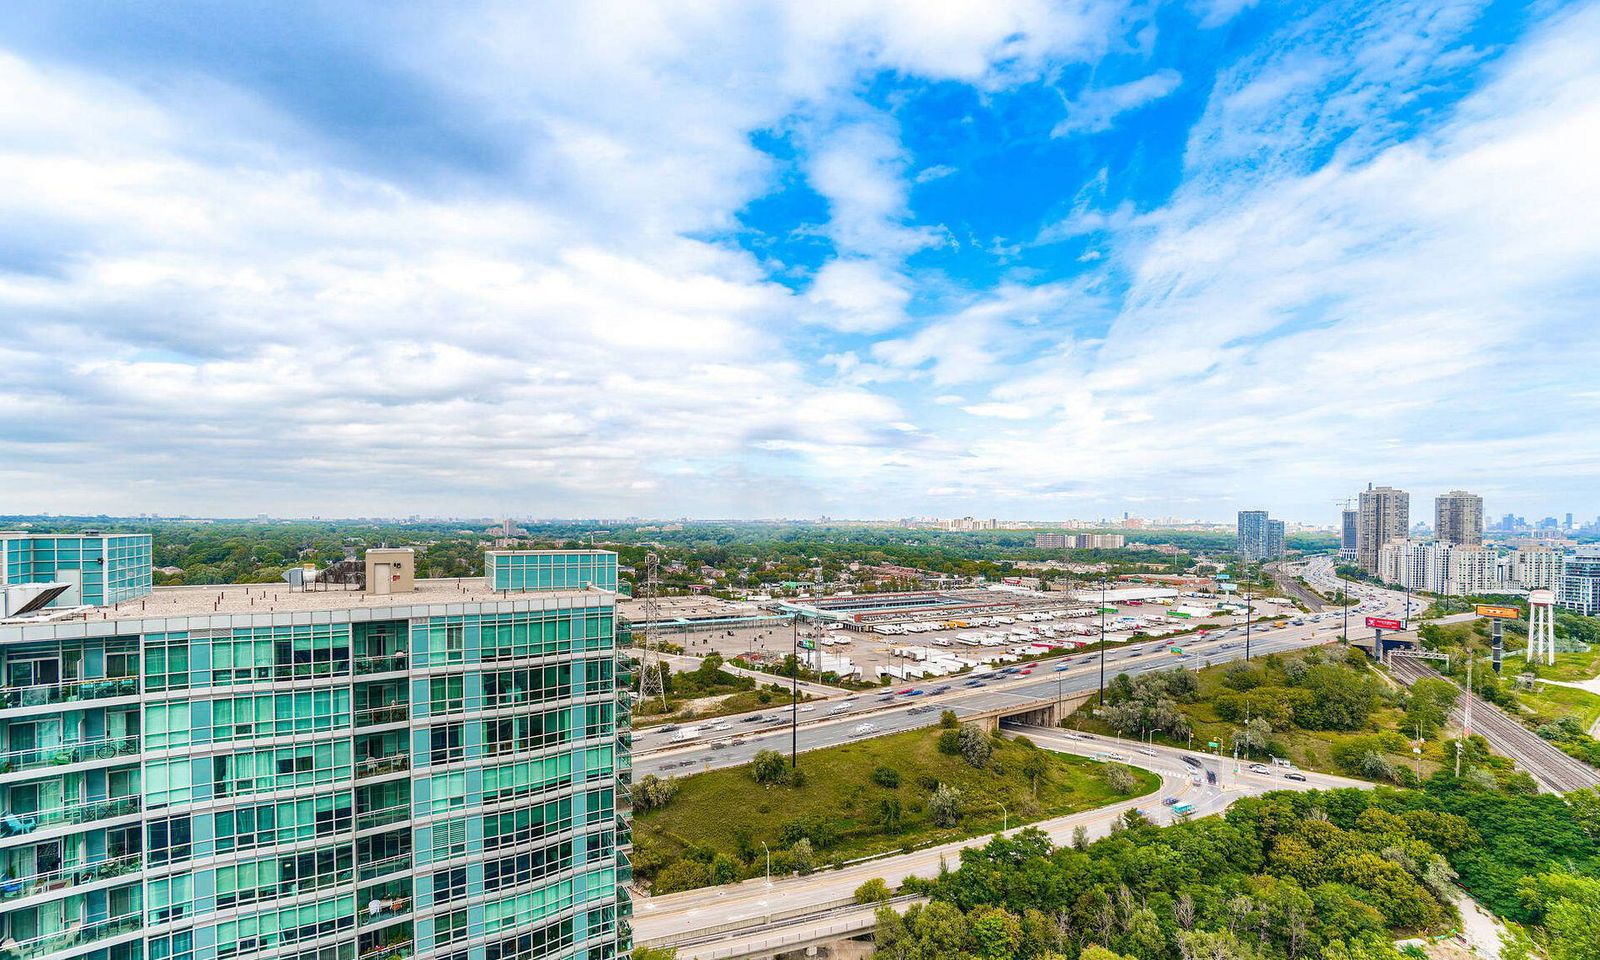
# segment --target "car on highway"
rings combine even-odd
[[[963,682],[963,686],[968,688],[982,686],[982,682],[974,679]]]
[[[1207,782],[1214,785],[1217,781],[1217,777],[1215,771],[1208,770],[1205,774]]]
[[[1285,779],[1300,782],[1306,782],[1307,778],[1305,775],[1297,772],[1291,772],[1284,775]]]
[[[909,697],[914,696],[919,696],[923,695],[924,691],[920,689],[911,689],[904,694]]]
[[[1158,756],[1157,752],[1151,749],[1143,748],[1139,748],[1138,751],[1141,754],[1152,757]]]
[[[660,732],[674,732],[680,729],[678,725],[674,724],[668,724],[659,728]]]
[[[1257,763],[1259,764],[1251,764],[1248,768],[1250,772],[1257,773],[1270,773],[1269,768],[1264,765]]]
[[[1019,672],[1019,674],[1024,676],[1032,674],[1032,669],[1024,669]]]
[[[913,691],[914,688],[905,688],[905,689],[894,691],[894,695],[910,695]]]
[[[1175,797],[1167,797],[1162,799],[1162,804],[1169,807],[1174,806],[1179,802],[1179,798]]]
[[[719,751],[725,749],[728,744],[721,741],[717,741],[710,744],[710,748],[715,751]]]
[[[725,721],[716,723],[710,726],[710,729],[716,731],[731,729],[731,724]]]
[[[808,706],[801,706],[798,708],[798,712],[812,712],[816,709],[812,706],[806,705]]]
[[[1069,670],[1071,666],[1064,664],[1054,668],[1052,672],[1063,672]]]
[[[943,684],[933,689],[932,694],[940,694],[948,691],[952,689],[950,684]]]
[[[876,725],[870,722],[867,722],[856,725],[851,731],[857,735],[864,735],[872,733],[878,729]]]
[[[1190,756],[1183,756],[1179,759],[1184,763],[1190,766],[1198,768],[1202,766],[1201,761],[1197,758]]]

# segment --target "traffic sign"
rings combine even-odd
[[[1401,621],[1387,618],[1367,617],[1365,621],[1366,626],[1374,629],[1401,630],[1405,627]]]
[[[1207,745],[1211,748],[1219,748],[1220,746],[1219,742],[1215,741],[1210,741]]]
[[[1516,607],[1492,605],[1476,605],[1476,614],[1481,617],[1500,619],[1518,619],[1521,615],[1520,609]]]

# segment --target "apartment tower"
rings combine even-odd
[[[625,667],[616,643],[617,556],[600,550],[488,553],[484,579],[417,579],[411,550],[383,550],[306,584],[149,588],[150,538],[132,546],[12,537],[5,550],[30,554],[29,581],[7,584],[9,615],[0,619],[0,804],[0,941],[17,960],[402,960],[414,956],[455,960],[610,960],[629,952],[629,711]],[[39,600],[66,573],[103,559],[107,587],[120,562],[106,552],[130,549],[143,569],[143,588],[92,607]],[[91,576],[67,576],[89,598]]]
[[[1409,526],[1409,496],[1407,492],[1386,486],[1370,488],[1361,492],[1358,499],[1357,563],[1366,572],[1377,574],[1379,566],[1379,552],[1383,544],[1391,540],[1407,538]]]
[[[1440,542],[1463,546],[1477,546],[1483,543],[1483,505],[1481,496],[1459,490],[1455,490],[1435,498],[1435,514],[1434,537]]]

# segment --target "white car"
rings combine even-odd
[[[866,735],[874,732],[878,729],[876,725],[869,722],[859,724],[852,729],[853,733],[859,735]]]

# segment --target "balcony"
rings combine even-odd
[[[355,674],[360,675],[404,671],[408,669],[409,663],[409,655],[405,651],[382,655],[361,657],[355,658]]]
[[[360,779],[405,771],[410,769],[410,758],[408,754],[398,754],[393,756],[383,757],[370,757],[357,759],[355,769],[355,779]]]
[[[137,678],[101,678],[64,683],[0,688],[0,708],[14,708],[93,700],[136,695],[140,692]]]
[[[413,862],[412,855],[408,853],[373,862],[359,867],[359,881],[366,881],[395,872],[409,870]]]
[[[30,833],[41,826],[60,824],[82,824],[137,813],[141,808],[141,799],[136,797],[99,800],[59,807],[44,811],[34,811],[22,813],[10,812],[0,814],[0,837],[18,836]]]
[[[358,924],[365,926],[408,915],[411,909],[412,884],[408,877],[389,881],[360,889],[358,893]]]
[[[362,946],[358,960],[404,960],[412,955],[414,951],[414,943],[408,932],[404,938],[392,941],[384,941]]]
[[[358,709],[355,713],[355,722],[358,727],[372,726],[406,721],[409,716],[409,705],[404,703],[391,704]]]
[[[137,754],[139,750],[139,737],[124,737],[67,744],[60,744],[10,751],[0,754],[0,774],[21,771],[43,767],[57,766],[97,759],[106,759]]]
[[[409,818],[412,812],[408,802],[395,805],[358,813],[357,818],[357,830],[366,830],[403,821]]]
[[[47,873],[20,878],[0,878],[0,900],[16,899],[58,889],[63,889],[83,884],[125,875],[138,869],[142,861],[140,855],[128,855],[122,857],[69,867]]]
[[[142,912],[126,916],[87,923],[75,921],[62,930],[20,943],[12,941],[0,946],[0,950],[9,958],[24,958],[41,956],[129,933],[139,930],[143,924]]]

